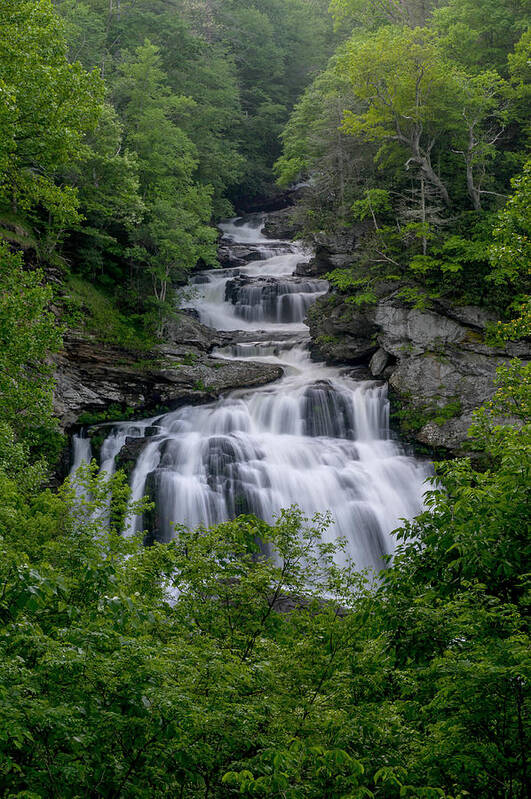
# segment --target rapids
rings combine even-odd
[[[310,305],[328,289],[325,281],[294,277],[295,266],[310,256],[293,243],[267,240],[261,233],[263,217],[232,220],[221,225],[225,242],[252,248],[257,258],[243,267],[204,272],[191,279],[195,295],[188,302],[205,325],[234,333],[231,345],[215,353],[218,358],[263,361],[282,365],[285,378],[265,388],[235,392],[209,405],[193,406],[139,422],[115,423],[101,451],[101,465],[108,473],[113,471],[116,457],[128,437],[147,437],[147,443],[139,457],[131,478],[134,501],[147,493],[156,501],[157,530],[152,532],[159,541],[171,540],[175,523],[193,527],[216,524],[242,513],[254,513],[269,522],[282,509],[297,503],[308,516],[330,510],[334,522],[327,534],[331,540],[341,535],[348,541],[348,552],[360,567],[381,567],[383,556],[393,552],[392,530],[404,519],[419,514],[429,465],[410,457],[390,433],[387,388],[383,382],[360,380],[347,371],[311,361],[308,349],[308,330],[303,321]],[[91,455],[87,438],[75,440],[74,469]],[[135,520],[133,529],[143,529],[141,519]]]

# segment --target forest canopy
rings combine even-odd
[[[191,0],[77,1],[67,0],[24,2],[2,0],[0,128],[0,211],[4,232],[20,243],[35,244],[40,261],[66,261],[70,269],[114,296],[125,313],[140,320],[146,331],[158,332],[173,303],[173,290],[199,261],[208,265],[215,263],[217,234],[214,225],[222,217],[275,193],[272,165],[280,153],[279,134],[299,94],[332,52],[334,37],[325,2],[297,0],[230,0],[196,3]]]
[[[526,3],[490,3],[483,0],[442,3],[336,0],[330,5],[339,29],[352,31],[336,52],[325,71],[306,89],[283,134],[284,151],[276,166],[280,185],[302,180],[308,183],[298,212],[309,238],[321,231],[331,232],[361,223],[364,227],[363,242],[350,270],[338,270],[330,275],[334,285],[360,304],[374,296],[374,287],[381,281],[399,280],[403,291],[420,306],[440,297],[487,306],[510,316],[529,292],[529,268],[514,269],[506,258],[506,281],[500,280],[500,259],[493,274],[491,243],[499,215],[512,193],[512,181],[521,186],[529,147],[529,18]],[[529,215],[524,212],[519,219],[526,239],[530,232]]]

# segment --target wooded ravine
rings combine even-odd
[[[531,37],[529,0],[0,0],[0,797],[7,799],[228,799],[235,796],[293,799],[529,799],[529,608],[531,162],[529,158]]]

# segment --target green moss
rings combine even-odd
[[[130,419],[137,415],[138,411],[133,408],[128,407],[117,404],[112,404],[103,411],[93,412],[86,412],[81,415],[78,420],[78,424],[85,426],[89,425],[91,426],[114,421],[122,421]]]
[[[182,364],[188,366],[194,366],[196,363],[198,359],[198,354],[196,353],[187,353],[186,355],[182,357]]]
[[[317,337],[316,342],[321,345],[334,344],[339,344],[339,337],[337,336],[326,334],[324,334]]]
[[[211,386],[207,386],[202,379],[198,379],[194,385],[193,390],[200,392],[205,392],[215,396],[217,390]]]
[[[146,331],[139,318],[124,315],[116,306],[111,297],[106,294],[100,289],[78,276],[70,275],[65,283],[66,293],[62,300],[63,312],[63,319],[70,328],[81,330],[85,334],[93,335],[102,342],[134,351],[149,351],[157,344],[153,335]]]
[[[3,209],[0,212],[0,238],[17,245],[23,249],[37,249],[37,240],[34,235],[32,229],[27,220],[23,217]]]
[[[459,416],[462,411],[462,406],[459,399],[456,398],[441,408],[435,408],[435,416],[432,417],[432,421],[437,425],[441,425],[450,420]]]
[[[469,329],[466,333],[465,337],[465,341],[469,342],[474,343],[480,344],[484,342],[484,337],[482,333]]]
[[[403,396],[395,396],[392,402],[391,423],[401,434],[407,438],[414,436],[427,424],[432,422],[440,426],[460,415],[462,408],[460,400],[456,398],[442,406],[413,403],[412,398]]]

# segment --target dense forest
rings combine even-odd
[[[300,211],[307,233],[365,222],[365,238],[354,269],[334,272],[330,279],[340,290],[349,291],[355,303],[371,302],[376,284],[383,281],[400,281],[404,296],[422,306],[437,297],[450,297],[460,302],[490,306],[509,317],[528,290],[529,218],[515,210],[528,202],[529,165],[525,166],[529,140],[529,56],[528,7],[526,3],[473,1],[441,3],[337,2],[331,5],[338,26],[354,30],[300,100],[283,134],[284,153],[275,166],[281,183],[288,185],[294,180],[310,180]],[[514,194],[504,213],[498,214]]]
[[[280,153],[279,134],[297,97],[332,51],[333,34],[322,0],[279,2],[155,2],[151,1],[2,3],[3,72],[6,88],[2,116],[2,164],[7,166],[0,197],[3,225],[10,239],[30,247],[35,236],[39,260],[67,262],[74,277],[70,296],[89,303],[94,294],[79,280],[85,278],[112,294],[131,323],[137,315],[139,335],[154,333],[171,304],[171,289],[199,259],[207,264],[215,263],[217,234],[210,222],[231,214],[234,207],[271,195],[274,183],[271,167]]]
[[[132,506],[126,474],[101,474],[95,462],[81,468],[74,483],[56,468],[69,443],[53,410],[55,357],[72,331],[133,351],[141,364],[163,338],[189,275],[198,267],[216,269],[220,220],[238,213],[290,204],[299,235],[307,243],[355,229],[360,242],[348,266],[328,273],[332,289],[354,307],[370,306],[390,284],[412,308],[424,309],[437,299],[487,309],[493,317],[488,344],[529,340],[530,192],[530,9],[527,0],[331,0],[265,0],[0,0],[0,796],[10,799],[160,797],[219,799],[242,795],[280,799],[526,799],[529,795],[529,600],[530,366],[517,358],[499,368],[494,396],[473,414],[473,456],[438,463],[422,514],[396,531],[397,551],[380,575],[361,571],[343,553],[345,542],[330,543],[328,509],[311,519],[296,507],[283,510],[272,526],[250,515],[194,531],[178,526],[173,542],[144,546],[144,535],[122,536],[128,517],[150,505],[147,498]]]

